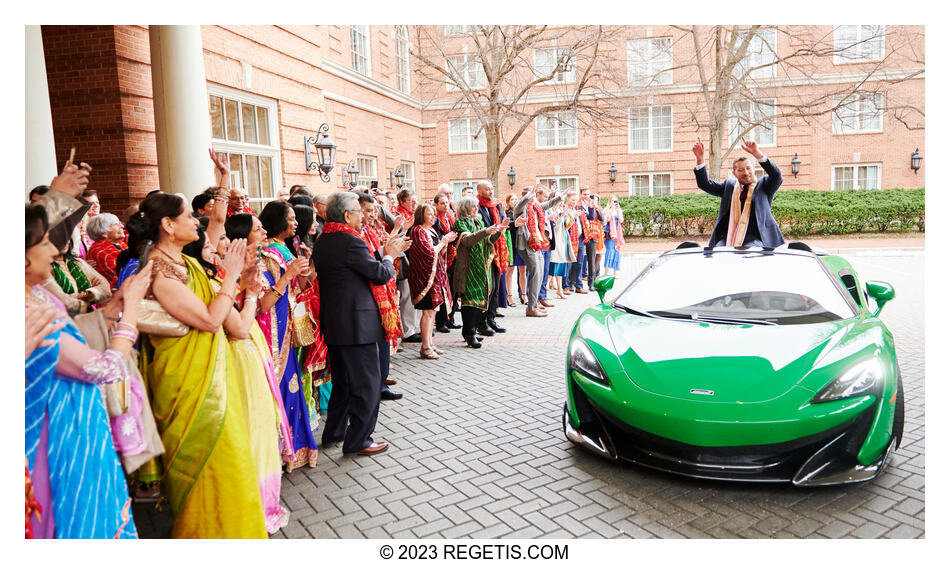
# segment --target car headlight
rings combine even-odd
[[[590,348],[582,338],[575,338],[571,343],[569,350],[569,369],[577,371],[586,377],[605,385],[609,385],[609,380],[605,372],[599,362]]]
[[[875,357],[861,362],[852,367],[828,385],[813,399],[813,403],[832,401],[871,393],[882,380],[884,372],[881,362]]]

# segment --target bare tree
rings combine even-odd
[[[411,52],[419,64],[417,72],[439,87],[429,92],[427,102],[446,102],[446,115],[462,113],[477,119],[479,126],[473,135],[485,135],[487,176],[497,186],[502,163],[517,142],[540,115],[564,124],[557,112],[572,111],[576,125],[595,128],[614,121],[620,113],[613,101],[618,82],[603,52],[614,32],[599,26],[567,26],[563,27],[500,25],[460,26],[459,37],[446,37],[442,27],[416,27],[417,38]]]
[[[744,135],[757,132],[769,134],[780,120],[810,120],[833,113],[838,116],[855,114],[858,107],[869,105],[882,110],[909,129],[924,129],[923,101],[883,95],[892,91],[894,85],[920,76],[923,72],[923,32],[916,28],[875,26],[861,26],[862,33],[835,38],[835,31],[823,32],[806,26],[743,26],[673,27],[684,33],[675,42],[687,44],[693,56],[691,61],[673,68],[694,69],[700,86],[701,96],[690,108],[690,120],[697,129],[706,131],[709,138],[708,170],[711,177],[718,175],[722,163]],[[860,62],[847,67],[849,77],[828,83],[820,79],[833,62]],[[789,49],[776,50],[779,37]],[[893,71],[898,60],[904,70]],[[886,99],[886,108],[876,107]],[[881,54],[867,57],[869,52]]]

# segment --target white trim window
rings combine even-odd
[[[406,188],[415,190],[414,169],[414,163],[410,162],[402,161],[399,166],[399,170],[403,172],[404,176],[403,181],[403,188]]]
[[[446,36],[464,35],[472,32],[473,26],[471,25],[444,25],[444,32]]]
[[[210,117],[212,133],[212,147],[215,152],[227,154],[231,171],[230,185],[247,191],[250,206],[259,211],[266,202],[276,198],[276,188],[281,186],[280,166],[280,153],[277,123],[277,101],[210,84],[208,85]]]
[[[545,82],[558,84],[576,82],[576,57],[571,54],[571,49],[567,47],[553,47],[555,48],[534,49],[534,71],[537,78],[547,76],[554,72],[553,78]]]
[[[579,183],[579,176],[547,176],[545,177],[537,177],[536,182],[541,185],[549,189],[558,191],[571,190],[577,190]]]
[[[576,147],[578,135],[576,114],[570,110],[547,115],[537,116],[535,120],[536,134],[536,149]]]
[[[404,93],[410,93],[410,58],[409,37],[407,28],[403,25],[396,25],[394,31],[397,81],[397,88]]]
[[[480,60],[476,54],[461,54],[459,55],[451,55],[446,57],[446,70],[455,80],[447,79],[447,90],[452,91],[456,91],[460,90],[455,83],[464,83],[468,88],[475,89],[479,89],[487,87],[487,78]]]
[[[475,188],[477,184],[488,180],[482,179],[473,179],[469,180],[455,180],[450,182],[453,192],[453,202],[458,203],[462,197],[461,193],[463,188],[470,187]],[[477,197],[477,189],[472,196]]]
[[[777,49],[777,30],[773,28],[764,28],[757,31],[755,35],[750,41],[744,58],[736,64],[733,70],[733,77],[740,79],[744,77],[753,79],[770,78],[776,76]],[[737,34],[735,43],[738,47],[745,38],[747,32]]]
[[[748,140],[754,140],[760,147],[776,146],[776,138],[775,99],[763,99],[756,102],[745,100],[732,102],[730,107],[729,132],[730,145],[734,144],[739,138],[744,136]],[[750,125],[754,127],[748,133],[743,133]]]
[[[673,127],[672,120],[672,104],[663,106],[649,106],[633,107],[628,110],[628,152],[632,153],[641,152],[650,152],[673,151],[672,136]]]
[[[350,25],[351,49],[351,66],[357,72],[367,77],[371,77],[370,49],[369,44],[369,25]]]
[[[663,38],[651,38],[627,41],[627,70],[628,84],[632,86],[639,86],[673,84],[672,68],[673,64],[672,43],[672,38],[665,37]]]
[[[850,164],[848,165],[836,165],[832,167],[832,190],[877,190],[881,189],[881,178],[882,168],[881,164]]]
[[[369,187],[373,181],[378,181],[377,168],[377,160],[375,156],[357,155],[356,160],[356,165],[359,170],[359,174],[357,178],[358,185],[363,185]]]
[[[482,152],[487,151],[487,143],[484,129],[476,118],[459,118],[448,120],[449,154],[459,153]]]
[[[837,108],[833,113],[833,133],[840,134],[871,132],[883,132],[884,97],[883,93],[859,93],[844,101],[840,98],[835,99]]]
[[[650,173],[630,174],[629,179],[629,194],[632,196],[650,196],[671,195],[673,192],[673,174],[670,172],[660,172],[658,173]]]
[[[875,61],[883,60],[884,56],[886,26],[882,25],[839,25],[834,27],[834,50],[833,63],[838,64]]]

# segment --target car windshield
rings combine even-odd
[[[852,317],[856,312],[815,257],[786,254],[725,252],[719,251],[707,256],[700,252],[663,255],[652,262],[614,302],[614,307],[628,312],[647,316],[721,323],[795,324],[818,323]]]

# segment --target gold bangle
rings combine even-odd
[[[276,286],[271,286],[269,289],[278,299],[282,297],[283,297],[283,293],[278,290],[277,290]]]

